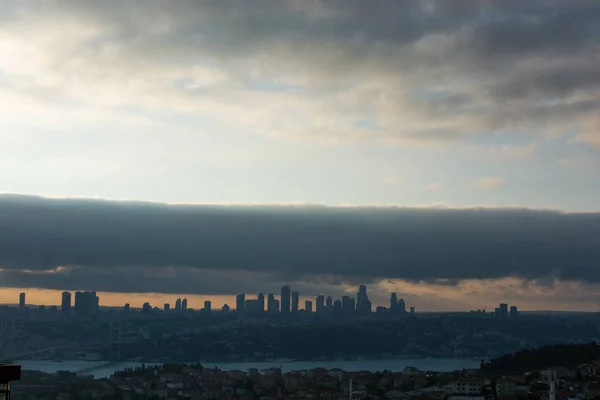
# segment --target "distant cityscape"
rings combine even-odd
[[[310,314],[340,316],[379,314],[414,314],[416,310],[414,305],[407,308],[405,300],[398,297],[396,292],[391,292],[388,307],[377,306],[373,312],[372,303],[369,299],[366,285],[360,285],[356,297],[344,295],[339,299],[334,300],[331,296],[319,295],[315,296],[314,300],[304,300],[304,308],[300,309],[300,292],[292,290],[289,285],[284,285],[281,289],[278,299],[274,293],[270,293],[266,296],[261,292],[254,298],[248,298],[245,293],[237,294],[235,298],[235,309],[232,310],[228,304],[222,305],[221,312],[234,312],[240,315],[249,316],[272,315],[290,316],[298,314]],[[100,300],[96,291],[75,291],[74,303],[71,291],[63,291],[61,300],[60,311],[66,314],[73,312],[80,314],[91,314],[99,310]],[[168,303],[164,303],[161,308],[146,302],[141,307],[141,313],[162,312],[186,313],[195,311],[188,307],[188,298],[177,298],[173,307]],[[506,303],[500,303],[493,313],[496,317],[518,317],[518,308],[515,304],[510,306]],[[199,312],[204,313],[209,313],[213,312],[211,300],[206,300]],[[19,308],[26,308],[26,293],[22,292],[19,296]],[[124,311],[131,311],[130,303],[126,303],[123,307]],[[486,309],[480,309],[473,312],[482,313],[487,313]],[[49,306],[51,310],[58,311],[58,306]],[[41,305],[40,309],[45,310],[46,306]]]

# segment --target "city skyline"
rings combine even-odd
[[[195,311],[205,313],[235,311],[236,315],[252,317],[275,315],[292,318],[300,314],[312,314],[324,316],[363,316],[371,314],[408,315],[416,313],[416,307],[412,305],[407,305],[406,300],[395,292],[390,292],[387,304],[373,307],[368,295],[366,285],[360,285],[355,297],[347,294],[338,299],[323,295],[305,296],[304,308],[299,308],[301,298],[299,292],[291,291],[291,287],[287,284],[281,287],[279,297],[274,293],[269,293],[266,297],[262,292],[254,296],[239,292],[235,297],[235,308],[225,303],[214,309],[211,300],[204,300],[201,308],[194,308],[191,303],[188,307],[188,297],[178,297],[173,303],[167,302],[161,305],[153,304],[149,301],[144,302],[141,307],[132,306],[129,302],[125,303],[120,307],[122,311],[129,311],[136,308],[146,313],[154,311],[181,314]],[[92,315],[99,311],[101,307],[115,307],[100,304],[100,298],[97,292],[77,291],[73,293],[65,290],[62,294],[60,306],[54,304],[50,305],[62,314],[71,314]],[[484,308],[468,310],[472,312],[492,314],[501,318],[517,317],[520,311],[517,305],[505,303],[501,303],[492,310]],[[43,308],[47,305],[26,304],[26,292],[20,292],[18,306],[22,310],[35,306]]]
[[[293,288],[277,301],[291,313],[311,297],[315,309],[334,300],[313,298],[323,292],[338,300],[361,284],[368,285],[371,306],[385,305],[388,293],[395,291],[420,310],[464,310],[495,307],[499,302],[517,303],[522,310],[544,309],[597,311],[600,304],[600,149],[599,6],[597,0],[556,1],[362,0],[217,2],[180,1],[169,5],[138,0],[121,3],[52,1],[51,5],[25,0],[0,3],[0,171],[0,302],[12,303],[24,291],[28,302],[55,303],[64,290],[98,291],[109,304],[140,303],[165,304],[167,298],[187,296],[192,303],[236,304],[235,293],[275,293],[288,283]]]

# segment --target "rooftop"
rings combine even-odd
[[[21,365],[5,364],[0,364],[0,383],[5,383],[14,380],[19,380],[21,376]]]

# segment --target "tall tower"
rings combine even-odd
[[[291,290],[289,285],[286,285],[281,288],[281,295],[280,299],[281,309],[281,314],[285,315],[290,313],[291,305]]]
[[[66,314],[70,313],[71,309],[71,293],[67,291],[62,292],[61,307],[61,311]]]
[[[20,309],[24,309],[26,305],[26,295],[23,291],[19,296],[19,307]]]
[[[394,292],[391,293],[390,302],[390,310],[392,311],[396,311],[398,301],[397,298],[397,294]]]
[[[259,293],[257,297],[258,305],[258,312],[261,314],[263,314],[265,310],[265,297],[263,293]]]
[[[316,298],[315,305],[316,313],[319,314],[323,312],[325,308],[325,296],[323,295],[318,295]]]
[[[291,294],[291,312],[293,313],[297,313],[299,308],[299,292],[295,291],[294,290]]]
[[[236,311],[238,314],[242,314],[244,313],[245,303],[245,294],[243,293],[239,293],[241,294],[236,295]]]

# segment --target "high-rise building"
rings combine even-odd
[[[335,300],[333,304],[333,312],[335,315],[339,315],[342,314],[343,310],[342,309],[342,301],[340,300]]]
[[[180,313],[182,310],[182,302],[181,298],[178,298],[175,303],[175,312]]]
[[[349,315],[353,314],[355,310],[355,300],[354,298],[347,295],[343,295],[345,296],[342,296],[342,309],[344,314]]]
[[[372,310],[372,306],[367,294],[367,289],[365,285],[360,285],[359,290],[357,294],[357,304],[356,308],[358,312],[363,313],[370,313]]]
[[[89,296],[89,300],[88,312],[93,312],[99,309],[99,296],[98,298],[96,291],[91,291],[93,292],[88,292],[87,296]]]
[[[286,285],[281,288],[280,298],[281,314],[288,314],[290,313],[291,305],[291,290],[289,285]]]
[[[70,313],[71,307],[71,293],[67,291],[62,292],[61,307],[61,311],[64,313]]]
[[[395,292],[392,292],[390,298],[390,310],[391,312],[395,312],[397,311],[396,309],[398,304],[397,295]]]
[[[518,310],[517,306],[513,306],[515,305],[511,306],[510,307],[510,316],[513,317],[517,317],[518,315]]]
[[[499,306],[500,312],[500,316],[503,317],[507,317],[508,315],[508,304],[504,303],[500,303]]]
[[[325,308],[325,296],[323,295],[318,295],[316,298],[316,303],[315,305],[316,309],[316,313],[318,313],[319,314],[324,312]]]
[[[275,298],[274,294],[270,293],[268,296],[267,301],[267,312],[270,314],[278,314],[279,312],[279,303]]]
[[[186,312],[188,308],[188,302],[187,298],[184,298],[181,303],[181,308],[182,312]]]
[[[99,298],[95,291],[91,292],[86,291],[82,292],[78,290],[75,294],[74,309],[77,313],[84,314],[90,314],[94,313],[98,310],[99,306]]]
[[[258,303],[258,309],[257,311],[262,314],[265,310],[265,298],[263,293],[259,293],[257,297]]]
[[[170,304],[168,303],[164,303],[163,310],[165,312],[169,312],[170,310]]]
[[[239,314],[243,314],[245,305],[245,294],[241,293],[236,296],[236,312]]]
[[[299,308],[299,292],[295,291],[294,290],[291,294],[291,312],[293,313],[297,313]]]
[[[305,301],[304,311],[307,313],[312,313],[313,311],[313,305],[312,301],[308,300]]]
[[[244,309],[246,314],[251,315],[258,315],[259,313],[259,303],[258,299],[247,299],[245,303],[245,307]]]
[[[23,291],[19,296],[19,307],[20,309],[24,309],[26,305],[26,295]]]
[[[398,313],[406,313],[406,304],[403,298],[402,298],[398,300],[397,304],[396,309]]]
[[[152,310],[152,308],[149,302],[145,302],[143,305],[142,309],[142,313],[150,313]]]
[[[210,313],[211,311],[211,301],[207,300],[204,303],[204,310],[206,313]]]
[[[331,296],[327,296],[326,300],[325,301],[325,308],[328,310],[332,310],[333,304],[333,300]]]

